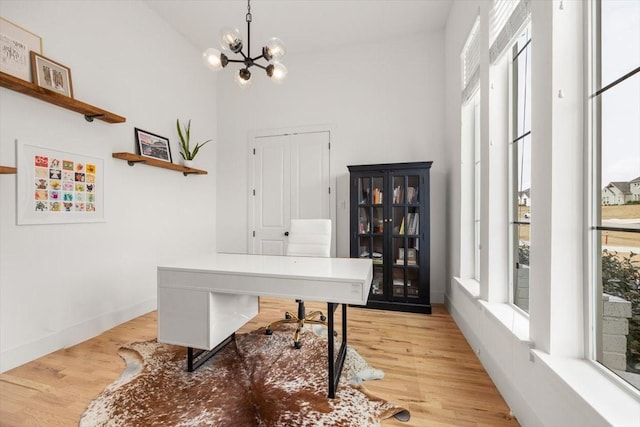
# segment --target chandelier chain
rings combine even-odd
[[[246,17],[246,22],[248,23],[252,21],[251,8],[250,4],[250,0],[248,0],[247,12]]]

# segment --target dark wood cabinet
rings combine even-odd
[[[432,162],[413,162],[408,163],[348,166],[350,173],[350,257],[369,258],[373,260],[374,273],[367,307],[372,308],[414,312],[431,313],[430,292],[430,205],[429,201],[430,189],[429,173]]]

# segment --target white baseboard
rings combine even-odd
[[[111,328],[157,309],[157,299],[153,298],[148,300],[120,310],[107,313],[42,337],[31,342],[0,352],[0,374],[55,351],[72,346],[92,338]]]

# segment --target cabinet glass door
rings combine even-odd
[[[419,201],[420,179],[419,175],[393,175],[392,180],[393,189],[392,220],[393,226],[392,233],[393,266],[392,275],[392,291],[391,296],[394,301],[403,301],[408,302],[419,297],[419,252],[420,214]]]
[[[358,206],[358,256],[362,258],[372,258],[374,269],[370,295],[374,298],[383,298],[385,293],[384,268],[384,236],[385,214],[383,206],[385,194],[383,175],[372,175],[358,178],[357,184]]]

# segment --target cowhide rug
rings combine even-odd
[[[364,379],[378,379],[383,377],[383,373],[370,367],[354,349],[349,347],[335,399],[328,399],[326,347],[326,339],[309,330],[304,330],[302,336],[303,347],[298,350],[293,348],[291,325],[284,325],[271,335],[265,335],[264,328],[245,334],[237,334],[236,339],[192,374],[186,371],[186,351],[183,347],[161,344],[154,341],[135,343],[120,349],[119,353],[127,365],[122,377],[106,388],[89,406],[80,420],[80,427],[109,426],[227,426],[233,427],[256,426],[378,426],[381,420],[394,416],[403,422],[409,419],[409,410],[370,395],[361,384]]]

